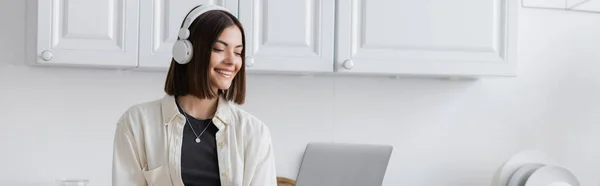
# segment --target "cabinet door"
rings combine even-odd
[[[246,37],[246,65],[249,72],[268,71],[297,72],[333,72],[334,23],[335,1],[331,0],[240,0],[240,18],[245,29]]]
[[[139,57],[140,61],[139,68],[146,69],[167,70],[172,60],[172,47],[178,36],[178,32],[185,16],[193,8],[202,4],[214,4],[225,7],[237,17],[237,0],[142,0],[140,6],[140,46]]]
[[[359,73],[419,75],[482,76],[513,76],[515,72],[516,57],[517,15],[518,1],[508,0],[420,0],[412,1],[402,0],[398,1],[382,0],[345,0],[338,1],[336,70],[340,72]]]
[[[36,25],[32,32],[37,32],[34,63],[47,65],[80,66],[130,68],[137,67],[138,33],[138,0],[99,0],[89,1],[67,0],[41,0],[29,5],[36,22],[30,23]]]

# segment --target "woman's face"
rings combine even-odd
[[[241,53],[243,48],[241,32],[238,27],[234,25],[226,28],[221,34],[214,45],[212,50],[209,67],[209,76],[213,91],[229,89],[235,76],[242,66],[242,58]]]

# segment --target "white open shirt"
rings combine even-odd
[[[181,175],[181,152],[183,128],[186,121],[184,115],[179,112],[173,96],[166,95],[161,99],[132,106],[123,115],[118,121],[114,139],[114,148],[112,176],[112,186],[183,186]],[[219,130],[216,134],[218,161],[221,178],[220,178],[222,186],[277,186],[274,153],[269,130],[266,125],[255,117],[239,108],[236,104],[219,97],[217,110],[212,121]]]

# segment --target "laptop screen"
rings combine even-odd
[[[384,178],[385,174],[393,148],[391,145],[360,144],[340,143],[312,142],[307,145],[302,161],[296,182],[296,186],[381,186]]]

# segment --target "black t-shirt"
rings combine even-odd
[[[186,122],[183,133],[181,156],[181,172],[184,185],[189,186],[221,186],[220,181],[218,161],[215,135],[218,129],[211,121],[210,119],[200,120],[184,113],[178,103],[178,110],[187,117],[189,124]],[[193,131],[194,130],[199,136],[208,124],[210,124],[204,133],[200,136],[201,142],[196,144],[196,136]],[[193,127],[193,130],[189,127]]]

